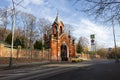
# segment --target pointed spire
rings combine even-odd
[[[54,22],[59,23],[61,21],[59,17],[60,16],[57,16]]]
[[[61,20],[59,16],[59,12],[57,10],[57,15],[55,20],[54,23],[55,21],[58,25],[59,22],[61,22]]]

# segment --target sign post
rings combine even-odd
[[[94,53],[96,48],[95,43],[95,34],[91,34],[90,36],[91,42],[91,50],[93,54],[93,58],[94,57]]]

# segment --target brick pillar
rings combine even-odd
[[[4,44],[0,44],[0,57],[4,57],[3,52],[4,48]]]
[[[59,44],[59,29],[58,27],[57,34],[57,61],[59,61],[59,55],[60,51]]]
[[[73,57],[77,56],[76,55],[76,44],[74,42],[73,47]]]
[[[54,35],[52,33],[51,38],[50,46],[51,50],[50,55],[52,61],[54,59],[53,50],[53,43]]]
[[[44,48],[43,46],[42,53],[42,60],[44,60],[44,56],[45,50],[44,52]]]
[[[76,44],[74,42],[75,53],[75,57],[76,55]]]
[[[69,46],[68,44],[69,48],[69,57],[71,58],[72,57],[71,48],[70,37],[69,40]]]
[[[21,53],[20,55],[21,51],[21,46],[18,46],[16,58],[17,60],[20,56],[21,58]]]
[[[60,41],[58,37],[57,46],[57,54],[59,62],[61,59],[61,55],[60,50],[61,52],[60,48],[61,50]]]

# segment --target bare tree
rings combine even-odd
[[[36,17],[31,14],[26,13],[22,12],[21,14],[21,18],[22,22],[21,24],[23,24],[23,32],[26,38],[27,37],[28,38],[26,46],[28,47],[29,45],[30,51],[30,59],[32,59],[32,54],[33,44],[35,40],[36,36],[35,38],[36,32]]]
[[[40,38],[41,40],[43,36],[43,34],[44,34],[49,30],[51,29],[51,23],[47,20],[45,18],[41,18],[37,21],[38,31],[38,35]]]
[[[81,44],[80,39],[77,44],[76,49],[77,53],[82,53],[83,52],[83,48]]]
[[[89,43],[88,39],[87,38],[82,36],[82,37],[79,38],[79,40],[83,48],[85,48]]]
[[[13,16],[13,12],[12,14],[13,9],[6,7],[1,9],[0,7],[0,27],[2,30],[0,31],[2,31],[0,35],[0,39],[1,41],[5,41],[5,37],[6,38],[8,33],[7,32],[7,27],[9,24],[9,22],[10,24]],[[19,16],[20,16],[19,13],[21,12],[16,10],[15,13],[16,11],[16,16],[15,14],[16,20],[16,24],[15,22],[16,26],[14,27],[17,27],[19,22],[20,25]]]
[[[7,31],[6,33],[7,29],[8,19],[8,15],[7,8],[2,8],[4,9],[0,9],[0,22],[1,22],[0,26],[3,30],[2,29],[2,34],[0,34],[1,35],[1,39],[0,37],[1,41],[5,41],[6,35]]]
[[[102,58],[106,58],[108,54],[108,50],[105,48],[101,48],[97,50],[97,54],[101,56]]]
[[[76,3],[75,1],[74,5],[80,3],[85,4],[83,5],[88,5],[84,7],[83,8],[82,10],[90,14],[93,14],[91,15],[96,17],[94,18],[98,18],[101,19],[102,17],[102,20],[106,21],[117,20],[117,22],[119,18],[120,20],[120,1],[118,0],[83,0],[85,1],[81,0],[76,0]],[[81,9],[79,8],[75,9],[77,10]],[[112,11],[112,15],[111,13]]]
[[[72,33],[74,30],[73,26],[69,24],[65,24],[64,29],[65,33],[69,35],[72,35]]]
[[[77,48],[77,52],[80,53],[84,51],[85,53],[88,52],[88,39],[85,37],[80,37],[78,41]]]
[[[32,52],[34,39],[35,31],[36,17],[30,14],[28,14],[27,19],[28,17],[27,22],[27,36],[29,40],[30,53],[30,57],[32,61]]]
[[[28,36],[30,41],[29,42],[31,52],[30,50],[31,55],[30,53],[31,56],[31,60],[32,58],[32,50],[34,38],[35,33],[34,35],[35,26],[36,18],[32,15],[29,14],[29,25],[27,26],[28,28],[29,35]]]
[[[20,19],[22,26],[21,27],[23,31],[23,35],[27,38],[27,30],[28,26],[27,28],[28,24],[27,20],[28,18],[27,19],[28,14],[24,12],[22,12],[20,13],[20,17],[21,21]],[[28,40],[26,38],[26,48],[28,48]]]

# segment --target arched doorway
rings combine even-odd
[[[64,61],[68,61],[67,52],[67,47],[64,43],[62,46],[61,44],[61,60]]]

